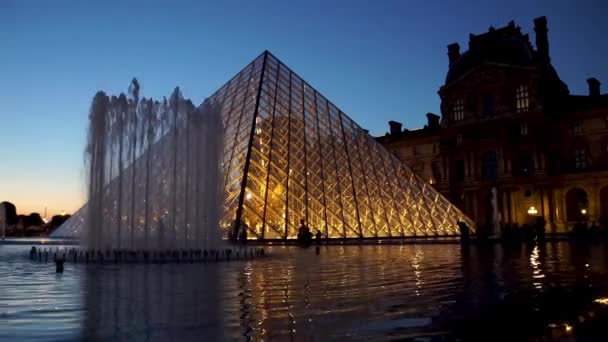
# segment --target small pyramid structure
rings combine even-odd
[[[314,234],[318,230],[327,238],[375,238],[459,235],[458,221],[464,222],[474,231],[474,223],[438,192],[386,149],[349,117],[269,52],[265,51],[211,96],[211,102],[220,103],[224,130],[223,180],[225,192],[221,227],[226,235],[235,227],[248,227],[248,239],[296,239],[300,220],[304,220]],[[77,236],[83,228],[86,205],[52,235],[56,236]],[[171,153],[170,148],[154,145],[151,154]],[[171,139],[159,139],[157,145],[168,145]]]

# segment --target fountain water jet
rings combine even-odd
[[[139,97],[139,83],[134,79],[130,87],[129,95],[109,96],[100,91],[94,97],[89,115],[90,122],[86,152],[86,169],[88,173],[88,203],[83,217],[85,228],[83,241],[86,248],[94,250],[123,249],[137,250],[218,249],[221,242],[219,223],[223,191],[222,185],[221,160],[223,148],[223,129],[219,104],[207,101],[196,107],[182,96],[179,88],[175,88],[169,100],[155,101]]]

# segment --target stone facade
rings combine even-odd
[[[449,67],[445,83],[438,91],[441,101],[441,117],[427,113],[428,123],[423,129],[403,130],[400,123],[391,121],[391,132],[377,139],[472,218],[480,226],[490,225],[497,218],[500,224],[531,223],[540,215],[547,221],[547,229],[559,232],[568,231],[578,220],[608,222],[608,94],[600,95],[600,81],[593,78],[588,79],[589,95],[571,95],[550,62],[547,22],[545,17],[535,19],[536,50],[532,45],[527,34],[522,34],[521,29],[512,22],[502,28],[492,28],[480,35],[470,35],[469,49],[461,54],[459,44],[448,45]]]

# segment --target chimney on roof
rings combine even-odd
[[[428,113],[426,114],[427,118],[427,125],[429,129],[434,129],[439,128],[440,124],[440,116],[437,115],[433,113]]]
[[[458,43],[454,43],[447,46],[448,48],[449,66],[451,66],[460,56],[460,47]]]
[[[595,78],[589,78],[587,80],[589,91],[589,96],[599,96],[600,94],[600,87],[601,83]]]
[[[536,47],[539,55],[543,61],[548,62],[550,59],[549,54],[548,31],[547,24],[547,20],[545,16],[544,16],[534,19],[534,28],[536,35]]]
[[[400,134],[402,131],[402,123],[394,121],[389,121],[390,131],[390,135],[391,135],[395,136]]]

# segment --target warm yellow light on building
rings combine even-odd
[[[531,215],[535,215],[539,212],[538,211],[534,206],[531,206],[527,211],[528,214]]]
[[[595,299],[594,302],[604,305],[608,305],[608,297],[602,297]]]

